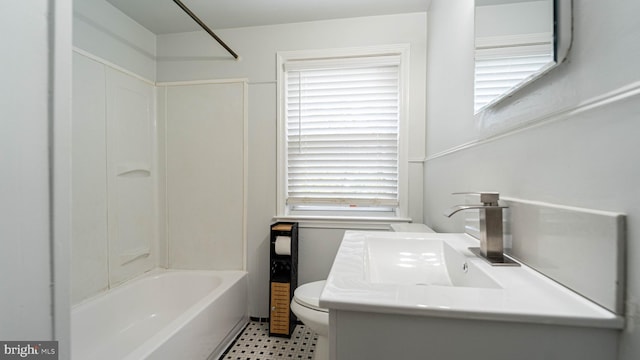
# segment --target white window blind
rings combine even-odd
[[[549,45],[529,45],[494,49],[488,49],[476,50],[475,69],[475,107],[476,111],[495,99],[506,93],[519,84],[539,71],[553,60],[553,47]]]
[[[286,170],[286,203],[292,208],[306,206],[319,206],[356,208],[361,207],[386,207],[394,208],[398,206],[399,135],[400,99],[399,59],[395,57],[352,59],[291,63],[285,64]]]

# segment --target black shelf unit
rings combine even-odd
[[[293,298],[294,292],[297,287],[298,279],[298,223],[294,222],[278,222],[271,225],[270,230],[270,300],[269,304],[270,312],[270,318],[269,335],[274,336],[290,338],[297,322],[296,316],[291,312],[289,304]],[[280,255],[276,253],[275,248],[276,240],[278,236],[288,236],[291,240],[291,255]]]

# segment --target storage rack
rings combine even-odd
[[[290,338],[296,324],[297,320],[296,316],[290,311],[290,303],[293,298],[294,292],[297,287],[298,267],[298,223],[279,222],[271,225],[270,240],[270,320],[269,335]],[[277,236],[287,236],[291,238],[291,255],[280,255],[276,254],[275,247]]]

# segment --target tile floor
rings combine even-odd
[[[289,359],[312,360],[314,354],[317,337],[314,333],[306,329],[304,325],[300,324],[297,325],[290,339],[279,337],[269,337],[269,326],[268,322],[251,321],[230,347],[225,352],[219,360],[258,360]]]

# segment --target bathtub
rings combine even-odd
[[[71,319],[72,360],[124,359],[128,360],[153,359],[165,360],[186,359],[216,359],[232,341],[248,321],[247,291],[248,287],[246,272],[233,271],[155,270],[79,304],[72,308]]]

